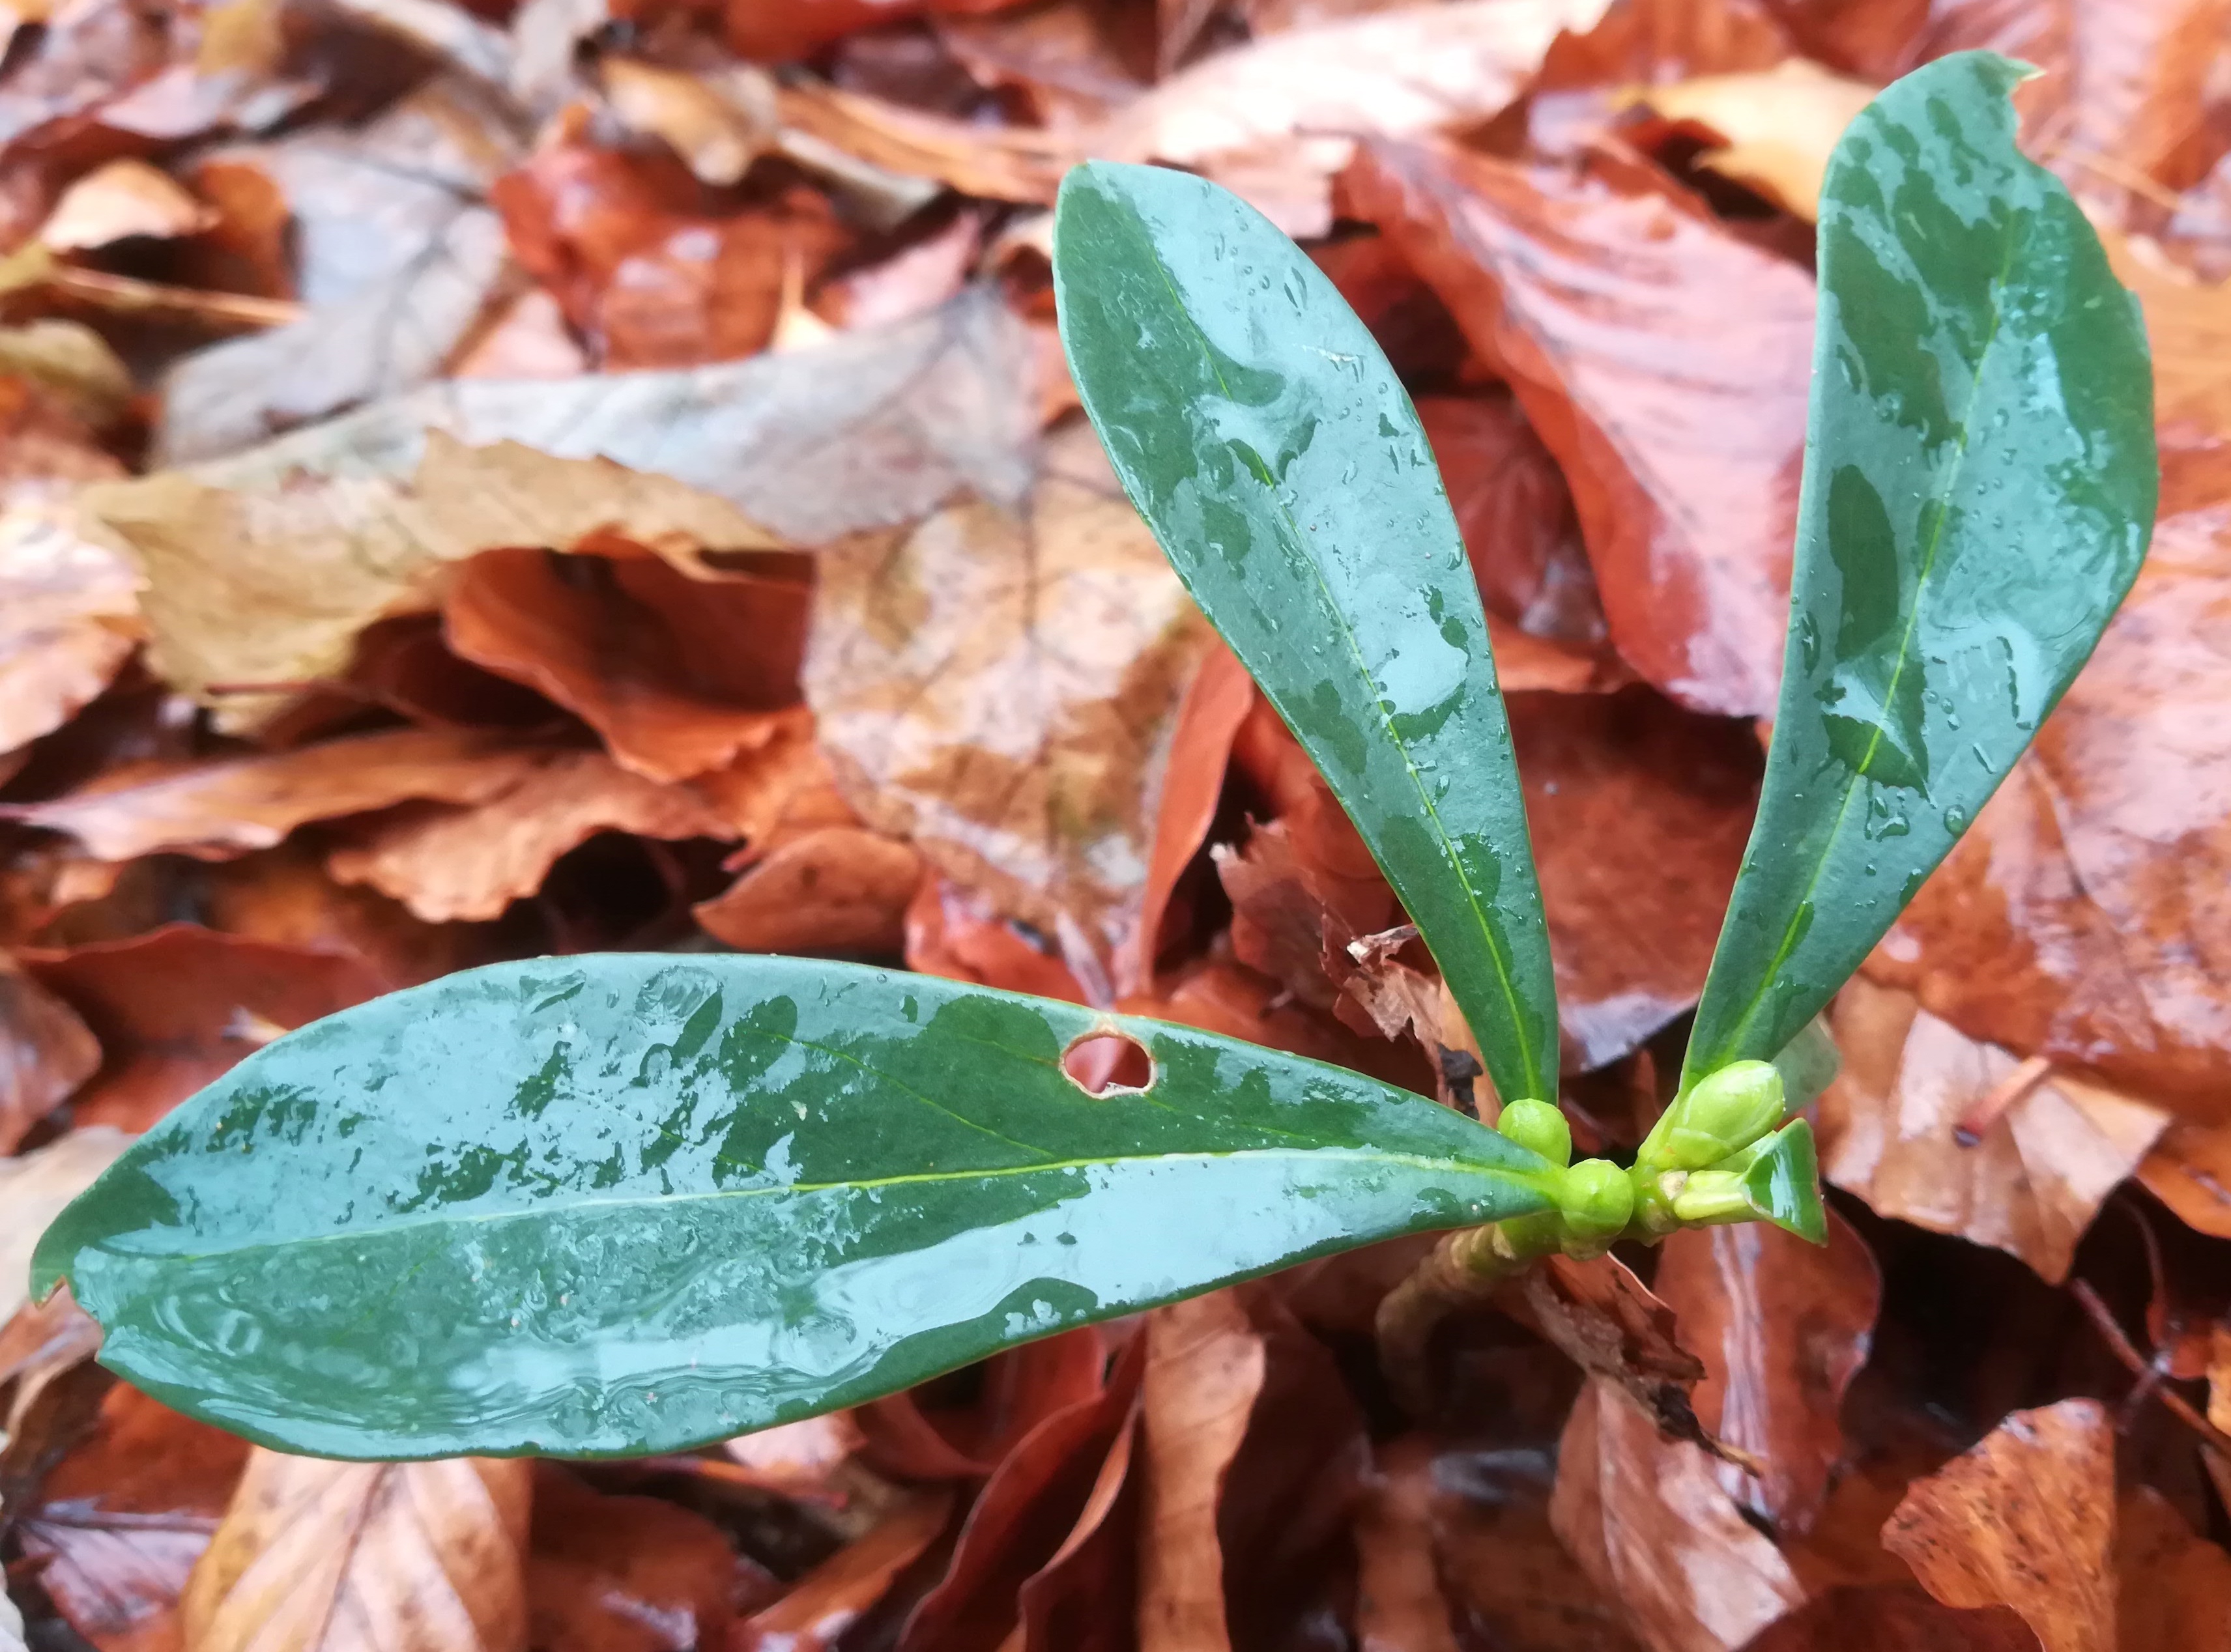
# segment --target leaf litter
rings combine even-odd
[[[2230,1305],[2231,1180],[2220,610],[2231,562],[2231,132],[2218,106],[2231,35],[2221,0],[2085,8],[1730,0],[1038,0],[625,9],[555,0],[157,7],[20,5],[0,91],[0,1261],[139,1130],[280,1032],[389,989],[495,958],[610,947],[763,949],[866,959],[1195,1022],[1478,1104],[1475,1053],[1393,896],[1296,743],[1190,608],[1052,371],[1043,206],[1075,159],[1152,158],[1217,177],[1297,233],[1375,331],[1419,401],[1481,584],[1525,776],[1567,1028],[1563,1107],[1586,1152],[1631,1149],[1665,1100],[1749,818],[1778,665],[1814,306],[1810,224],[1827,149],[1872,87],[1946,51],[1985,45],[2031,58],[2025,141],[2075,190],[2148,314],[2164,467],[2162,526],[2136,594],[2011,782],[1829,1013],[1843,1068],[1816,1113],[1837,1216],[1825,1252],[1754,1228],[1683,1233],[1659,1254],[1541,1276],[1433,1326],[1415,1412],[1373,1358],[1373,1314],[1418,1255],[1395,1245],[1015,1353],[889,1401],[684,1457],[589,1465],[334,1466],[251,1449],[107,1378],[82,1314],[0,1287],[0,1562],[30,1642],[119,1652],[275,1652],[374,1642],[449,1652],[682,1652],[686,1647],[1083,1652],[1348,1645],[1387,1652],[2220,1647],[2231,1620]]]

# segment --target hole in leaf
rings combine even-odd
[[[1066,1077],[1089,1094],[1098,1096],[1116,1089],[1145,1090],[1151,1086],[1154,1074],[1151,1055],[1135,1040],[1121,1033],[1092,1033],[1071,1043],[1064,1053],[1062,1066]]]

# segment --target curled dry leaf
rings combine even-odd
[[[702,183],[723,187],[736,184],[759,155],[772,148],[776,139],[776,88],[771,78],[746,66],[735,66],[720,74],[693,74],[624,56],[608,54],[598,61],[597,72],[611,110],[628,128],[663,140]]]
[[[93,856],[120,862],[156,853],[180,853],[213,861],[272,847],[307,822],[385,809],[411,798],[471,804],[511,791],[538,768],[544,753],[502,748],[487,738],[449,731],[397,730],[336,740],[290,752],[254,754],[134,778],[130,771],[50,802],[0,807],[0,816],[74,836]]]
[[[528,1625],[524,1571],[534,1465],[527,1460],[463,1459],[400,1464],[346,1463],[289,1455],[258,1448],[252,1452],[231,1503],[187,1586],[180,1608],[187,1652],[525,1652]]]
[[[1859,1233],[1831,1209],[1825,1248],[1761,1223],[1682,1229],[1667,1239],[1652,1285],[1678,1320],[1684,1344],[1700,1356],[1706,1372],[1691,1394],[1698,1422],[1706,1432],[1758,1459],[1764,1471],[1754,1477],[1727,1463],[1717,1469],[1722,1484],[1737,1500],[1755,1507],[1783,1533],[1802,1533],[1813,1525],[1846,1451],[1841,1415],[1845,1394],[1867,1358],[1882,1295],[1880,1274]]]
[[[1203,172],[1245,197],[1290,235],[1306,239],[1324,234],[1331,223],[1330,184],[1352,155],[1356,137],[1422,134],[1486,120],[1518,96],[1560,29],[1585,29],[1603,14],[1606,0],[1463,0],[1451,5],[1419,5],[1277,35],[1204,59],[1116,112],[1092,142],[1095,152],[1123,161],[1160,160]]]
[[[2073,1399],[2011,1415],[1979,1444],[1937,1473],[1914,1482],[1882,1533],[1884,1546],[1905,1560],[1935,1598],[1955,1607],[2008,1606],[2023,1617],[2047,1652],[2113,1652],[2116,1643],[2114,1434],[2103,1407],[2094,1400]]]
[[[855,1410],[870,1459],[883,1471],[909,1480],[981,1479],[994,1473],[1010,1453],[1050,1415],[1099,1397],[1105,1390],[1106,1343],[1096,1326],[1064,1333],[1003,1352],[985,1364],[978,1391],[970,1404],[956,1406],[929,1404],[911,1390],[870,1402]]]
[[[0,1154],[11,1153],[33,1126],[49,1113],[100,1066],[100,1049],[91,1032],[68,1005],[10,963],[0,960]],[[6,1307],[5,1287],[0,1287],[0,1309]],[[0,1311],[0,1324],[5,1324],[7,1313]]]
[[[1833,73],[1804,58],[1789,58],[1767,69],[1708,75],[1642,91],[1639,100],[1667,120],[1692,124],[1709,130],[1719,142],[1697,157],[1699,164],[1753,188],[1807,222],[1814,222],[1828,158],[1842,132],[1879,89],[1872,84]]]
[[[792,1584],[782,1598],[740,1623],[729,1644],[734,1652],[829,1652],[846,1629],[882,1599],[899,1574],[918,1559],[944,1532],[952,1507],[952,1494],[940,1491],[916,1494],[900,1502],[872,1529]]]
[[[739,1563],[722,1532],[702,1516],[661,1498],[600,1494],[557,1463],[534,1464],[531,1533],[525,1575],[530,1643],[539,1652],[686,1652],[723,1646],[735,1616],[733,1599]]]
[[[1558,1534],[1595,1586],[1619,1602],[1634,1634],[1651,1652],[1720,1652],[1738,1646],[1804,1601],[1804,1588],[1773,1543],[1749,1525],[1716,1481],[1711,1461],[1698,1445],[1663,1438],[1652,1419],[1613,1382],[1597,1377],[1582,1393],[1562,1436],[1550,1517]]]
[[[249,1054],[284,1032],[375,996],[391,984],[356,956],[250,939],[174,922],[136,936],[61,950],[25,949],[17,954],[29,973],[72,1007],[93,1030],[104,1053],[101,1067],[74,1098],[74,1125],[111,1124],[139,1132]]]
[[[922,858],[905,842],[856,828],[828,827],[795,836],[753,865],[725,893],[693,908],[699,925],[715,938],[740,951],[822,955],[894,955],[904,949],[906,911],[922,880]]]
[[[0,753],[8,752],[53,731],[105,689],[135,649],[141,633],[135,573],[113,549],[82,537],[68,507],[56,502],[19,499],[0,516]]]
[[[1150,836],[1180,703],[1207,642],[1207,631],[1149,532],[1116,484],[1092,431],[1080,423],[1054,439],[1028,505],[1020,515],[990,500],[960,500],[899,536],[865,536],[824,548],[805,681],[822,744],[850,800],[870,826],[910,840],[947,874],[996,893],[1010,910],[1050,934],[1071,923],[1104,958],[1135,935],[1148,872]]]
[[[1692,1390],[1706,1376],[1706,1365],[1678,1338],[1675,1312],[1615,1256],[1605,1255],[1584,1261],[1551,1255],[1506,1282],[1497,1300],[1506,1311],[1558,1348],[1589,1375],[1617,1385],[1668,1439],[1707,1444],[1691,1398]]]
[[[327,868],[342,883],[369,885],[430,922],[495,918],[514,900],[534,894],[553,861],[599,832],[616,831],[667,840],[730,836],[726,822],[702,797],[688,789],[656,783],[618,767],[600,752],[540,752],[508,787],[467,806],[411,805],[364,827],[358,842],[332,852]]]
[[[1613,645],[1639,674],[1691,709],[1752,717],[1770,711],[1779,674],[1814,314],[1814,287],[1804,273],[1657,194],[1625,195],[1585,171],[1520,165],[1445,146],[1384,142],[1365,145],[1346,179],[1349,197],[1441,295],[1476,351],[1499,367],[1571,484]]]
[[[1827,1179],[1866,1201],[1878,1213],[2010,1251],[2051,1282],[2065,1279],[2079,1242],[2108,1194],[2144,1160],[2170,1120],[2162,1109],[2088,1081],[2058,1072],[2022,1074],[2011,1051],[1971,1039],[1918,1005],[1912,996],[1861,978],[1840,994],[1830,1018],[1844,1067],[1820,1103],[1821,1168]],[[1976,1139],[1962,1145],[1963,1126]]]

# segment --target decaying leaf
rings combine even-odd
[[[524,1566],[534,1466],[525,1460],[465,1459],[404,1464],[340,1463],[257,1449],[252,1451],[232,1501],[186,1588],[180,1607],[185,1652],[524,1652],[528,1639]]]
[[[2093,1400],[2076,1399],[2010,1416],[1981,1443],[1938,1473],[1915,1482],[1883,1533],[1884,1546],[1909,1563],[1925,1588],[1948,1605],[1968,1608],[2004,1604],[2021,1615],[2047,1652],[2114,1652],[2118,1596],[2112,1559],[2116,1534],[2112,1431],[2104,1408]]]
[[[1844,1068],[1820,1102],[1822,1173],[1884,1214],[2011,1252],[2055,1283],[2066,1276],[2078,1242],[2108,1193],[2138,1165],[2166,1129],[2170,1116],[2159,1107],[2066,1073],[2021,1074],[2012,1052],[1969,1038],[1904,993],[1860,978],[1845,990],[1831,1016]]]
[[[819,829],[792,838],[753,865],[724,894],[694,908],[698,923],[708,934],[740,951],[808,954],[892,955],[903,948],[905,913],[922,880],[922,858],[908,842],[865,830],[841,826]]]
[[[2231,1648],[2231,1552],[2195,1535],[2174,1505],[2151,1487],[2141,1486],[2120,1498],[2116,1514],[2115,1565],[2118,1584],[2118,1646],[2129,1651],[2147,1647],[2190,1649],[2190,1652],[2223,1652]]]
[[[897,1575],[922,1554],[944,1530],[953,1505],[949,1492],[918,1494],[900,1502],[872,1529],[792,1584],[783,1598],[740,1623],[729,1643],[735,1652],[829,1652],[844,1632],[881,1599]]]
[[[2199,1126],[2173,1121],[2157,1140],[2135,1172],[2139,1181],[2195,1230],[2231,1239],[2231,1126]]]
[[[67,1004],[11,964],[0,963],[0,1154],[11,1152],[32,1126],[49,1113],[99,1067],[101,1055],[97,1040]]]
[[[688,1652],[723,1644],[734,1622],[739,1564],[722,1531],[705,1518],[663,1498],[600,1494],[555,1462],[534,1465],[531,1535],[525,1578],[530,1644],[540,1652]]]
[[[53,501],[19,500],[0,515],[0,752],[9,752],[52,731],[103,690],[136,648],[140,633],[136,578],[129,565],[106,545],[82,537],[68,507]]]

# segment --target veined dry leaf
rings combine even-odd
[[[1071,922],[1103,959],[1131,939],[1146,880],[1152,826],[1178,707],[1209,635],[1152,537],[1114,481],[1093,432],[1080,423],[1053,440],[1028,506],[1019,514],[986,499],[960,500],[897,537],[864,536],[824,549],[805,681],[821,741],[850,799],[870,825],[910,840],[948,875],[997,893],[1008,909],[1050,933]]]
[[[381,615],[431,607],[440,567],[495,545],[572,546],[592,534],[617,535],[688,562],[701,548],[747,549],[814,543],[919,517],[964,485],[995,499],[1018,499],[1029,484],[1028,451],[1036,433],[1027,334],[994,293],[979,293],[901,327],[845,336],[820,351],[673,373],[588,377],[565,384],[474,380],[427,387],[217,462],[85,491],[77,502],[84,519],[130,552],[150,581],[145,601],[157,670],[181,689],[218,707],[225,728],[252,728],[287,703],[287,688],[343,669],[358,631]],[[219,694],[226,684],[268,692]]]
[[[1956,1607],[2009,1606],[2023,1617],[2047,1652],[2114,1652],[2116,1645],[2114,1435],[2104,1408],[2093,1399],[2075,1399],[2010,1415],[1982,1442],[1937,1473],[1914,1482],[1882,1533],[1884,1546],[1907,1561],[1924,1587],[1939,1600]]]
[[[1879,1213],[2011,1252],[2051,1282],[2065,1279],[2078,1242],[2108,1194],[2141,1163],[2170,1122],[2162,1108],[2057,1071],[2022,1085],[2014,1054],[1971,1039],[1902,992],[1861,978],[1840,995],[1830,1018],[1844,1067],[1820,1102],[1821,1168],[1827,1179],[1863,1198]],[[1972,1146],[1956,1139],[1963,1125],[1982,1126]]]
[[[73,1130],[47,1146],[18,1157],[0,1158],[0,1324],[3,1324],[28,1301],[31,1251],[48,1224],[129,1145],[133,1137],[118,1130],[96,1126]]]
[[[188,1584],[180,1608],[187,1652],[525,1652],[528,1623],[524,1584],[534,1464],[527,1460],[462,1459],[398,1464],[348,1463],[294,1456],[254,1449],[231,1504]]]
[[[732,1599],[739,1562],[722,1531],[702,1516],[663,1498],[601,1494],[555,1462],[533,1464],[533,1514],[525,1580],[529,1620],[528,1642],[539,1652],[690,1652],[724,1646],[735,1617]]]
[[[70,835],[97,858],[120,862],[157,853],[180,853],[213,861],[272,847],[307,822],[382,810],[411,799],[473,804],[514,789],[545,760],[542,752],[501,746],[486,737],[457,732],[414,729],[368,733],[288,752],[257,753],[139,776],[129,771],[49,802],[0,807],[0,816]]]
[[[58,251],[88,249],[133,236],[168,239],[192,235],[210,226],[215,215],[167,174],[146,162],[126,157],[107,163],[69,184],[37,233],[39,241]]]
[[[1814,312],[1813,284],[1802,271],[1654,194],[1628,196],[1572,169],[1522,165],[1444,146],[1374,142],[1348,176],[1348,195],[1442,296],[1476,350],[1499,366],[1572,486],[1613,645],[1641,675],[1691,709],[1757,716],[1770,710],[1779,674]]]
[[[1484,121],[1518,96],[1560,29],[1584,29],[1602,16],[1607,0],[1461,0],[1455,4],[1415,6],[1271,37],[1206,58],[1116,113],[1093,141],[1094,152],[1122,161],[1159,160],[1206,173],[1245,197],[1291,236],[1314,238],[1331,227],[1330,181],[1348,164],[1357,137],[1417,135]]]
[[[733,1652],[828,1652],[847,1629],[881,1599],[900,1572],[916,1560],[943,1532],[952,1507],[950,1492],[917,1493],[897,1506],[872,1529],[792,1584],[782,1598],[740,1623],[729,1643]]]
[[[1845,1394],[1868,1356],[1883,1294],[1879,1272],[1859,1233],[1830,1209],[1827,1245],[1816,1247],[1763,1223],[1683,1229],[1668,1237],[1652,1286],[1678,1319],[1683,1344],[1703,1358],[1707,1371],[1691,1394],[1698,1422],[1705,1431],[1761,1460],[1766,1473],[1755,1479],[1731,1464],[1717,1464],[1717,1477],[1731,1495],[1758,1508],[1780,1533],[1801,1534],[1810,1528],[1846,1451],[1841,1415]]]
[[[2116,1514],[2115,1567],[2118,1583],[2118,1646],[2124,1652],[2157,1647],[2184,1652],[2225,1652],[2231,1648],[2231,1552],[2195,1535],[2174,1505],[2151,1487],[2141,1485],[2121,1498]]]
[[[1141,1411],[1143,1492],[1136,1629],[1140,1652],[1230,1652],[1222,1550],[1217,1517],[1227,1473],[1240,1448],[1266,1375],[1265,1344],[1234,1293],[1226,1289],[1154,1310],[1143,1333],[1148,1339]]]
[[[1498,1296],[1498,1306],[1565,1354],[1590,1376],[1611,1383],[1630,1398],[1662,1436],[1671,1440],[1704,1442],[1690,1395],[1706,1373],[1704,1364],[1678,1339],[1675,1313],[1616,1257],[1606,1255],[1582,1260],[1552,1255],[1507,1281]]]
[[[1768,69],[1701,77],[1640,91],[1637,99],[1665,119],[1710,128],[1720,141],[1697,157],[1699,164],[1752,187],[1808,223],[1817,219],[1819,196],[1829,155],[1845,128],[1879,89],[1869,83],[1833,73],[1803,58],[1789,58]]]
[[[818,746],[811,711],[801,706],[775,715],[773,732],[764,744],[743,749],[726,767],[692,778],[689,786],[708,800],[728,825],[731,835],[746,841],[746,856],[762,855],[788,838],[828,827],[857,827],[859,820],[837,791],[826,761]]]
[[[94,1036],[69,1007],[10,962],[0,960],[0,1154],[11,1153],[28,1131],[63,1100],[100,1066],[100,1049]],[[0,1287],[0,1308],[6,1307],[5,1287]],[[0,1312],[0,1325],[6,1322],[7,1312]]]
[[[105,688],[136,647],[141,632],[136,576],[128,564],[107,546],[81,537],[69,507],[58,502],[19,500],[0,515],[0,752],[9,752],[59,727]]]
[[[1716,1481],[1711,1461],[1698,1445],[1664,1439],[1651,1417],[1611,1379],[1597,1377],[1583,1391],[1562,1437],[1550,1518],[1559,1536],[1597,1588],[1619,1602],[1633,1630],[1650,1652],[1723,1652],[1743,1642],[1804,1601],[1804,1588],[1773,1543],[1746,1522]]]
[[[700,927],[738,951],[815,955],[896,955],[904,949],[906,911],[922,878],[922,858],[907,842],[851,827],[828,827],[792,837],[752,866],[723,894],[693,908]]]
[[[668,840],[729,836],[726,823],[699,795],[682,787],[661,784],[617,766],[599,751],[546,752],[511,786],[470,805],[411,805],[364,827],[355,843],[333,850],[327,865],[342,883],[367,885],[400,901],[419,918],[433,922],[497,918],[512,901],[535,893],[555,860],[600,832],[617,831]]]

